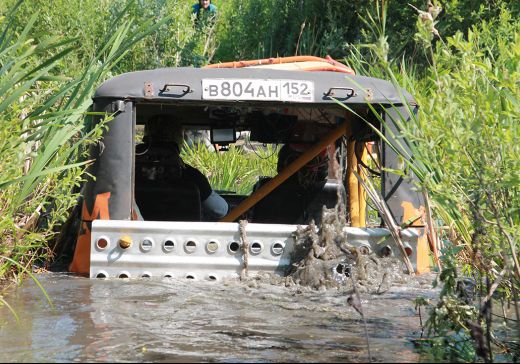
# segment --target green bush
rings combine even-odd
[[[130,21],[121,22],[99,46],[94,55],[78,69],[70,69],[70,77],[63,77],[64,60],[78,50],[73,39],[63,38],[59,36],[36,40],[31,36],[40,13],[31,16],[24,27],[19,27],[14,19],[17,14],[15,6],[1,24],[0,37],[0,152],[2,159],[0,166],[0,234],[2,241],[0,248],[0,281],[9,276],[20,279],[20,273],[30,271],[37,257],[48,258],[47,242],[56,232],[55,227],[63,222],[67,215],[68,209],[76,203],[77,194],[71,193],[82,182],[82,173],[87,163],[84,154],[85,148],[100,137],[104,122],[90,130],[84,122],[91,104],[91,96],[98,85],[106,78],[117,63],[135,43],[161,26],[161,22],[153,24],[148,22],[133,30]],[[38,219],[45,214],[45,225]],[[111,118],[107,114],[106,122]]]
[[[413,153],[413,159],[403,155],[419,180],[418,189],[429,191],[437,219],[450,230],[451,234],[441,237],[446,240],[442,269],[436,281],[442,288],[438,303],[431,308],[427,326],[435,353],[443,353],[442,359],[474,360],[476,354],[487,361],[492,361],[493,347],[499,346],[511,355],[518,346],[518,337],[509,342],[506,336],[496,336],[491,317],[492,297],[498,296],[507,301],[517,300],[520,283],[520,268],[518,260],[518,239],[520,232],[520,131],[520,24],[509,10],[502,9],[498,19],[468,28],[466,37],[461,31],[431,46],[432,28],[419,19],[416,38],[431,66],[418,72],[402,67],[398,69],[396,60],[384,58],[380,46],[384,41],[368,48],[373,56],[368,62],[358,54],[349,62],[366,73],[390,79],[397,86],[402,85],[412,93],[420,106],[418,114],[408,121],[396,120]],[[481,297],[480,302],[470,301],[462,294],[459,283],[464,276],[473,278]],[[384,39],[384,32],[376,32],[375,39]]]

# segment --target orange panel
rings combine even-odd
[[[84,274],[88,275],[90,270],[90,249],[91,231],[88,223],[93,221],[95,219],[109,220],[109,200],[111,193],[107,191],[106,193],[98,194],[95,199],[94,205],[92,209],[92,213],[89,212],[85,202],[83,202],[81,227],[75,248],[73,260],[69,267],[69,271],[80,274]]]

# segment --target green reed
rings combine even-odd
[[[347,61],[362,74],[378,75],[391,81],[397,88],[404,87],[413,94],[420,108],[416,115],[403,97],[403,103],[408,109],[408,115],[399,115],[393,121],[400,131],[393,143],[380,134],[381,139],[400,155],[407,168],[390,172],[406,176],[406,170],[413,172],[417,179],[417,189],[429,192],[437,222],[442,226],[439,232],[445,248],[441,258],[443,267],[433,285],[442,287],[437,304],[421,303],[429,307],[429,317],[425,324],[429,351],[437,360],[492,361],[497,352],[502,352],[506,358],[518,357],[520,324],[519,317],[503,317],[508,335],[496,336],[499,326],[492,318],[493,298],[501,298],[505,302],[517,304],[520,281],[520,268],[518,260],[518,239],[520,232],[520,122],[520,85],[517,81],[520,77],[520,25],[507,9],[503,9],[498,20],[472,27],[465,37],[461,32],[441,40],[434,32],[435,22],[428,23],[419,18],[416,38],[431,66],[420,70],[406,68],[403,60],[387,59],[381,56],[385,53],[375,41],[367,59],[357,52]],[[468,277],[474,282],[476,300],[472,300],[465,287]],[[408,153],[401,145],[403,138],[407,141]],[[381,40],[381,32],[375,32],[374,39]],[[385,121],[373,110],[384,126]]]
[[[13,280],[20,281],[26,272],[30,272],[39,259],[49,259],[48,243],[56,231],[56,227],[65,221],[69,209],[76,203],[78,188],[83,179],[82,174],[89,161],[85,159],[87,147],[98,139],[111,116],[105,114],[105,121],[90,129],[84,121],[92,114],[89,110],[92,95],[96,87],[109,76],[111,71],[133,45],[154,31],[164,23],[145,22],[136,28],[130,20],[120,22],[114,25],[112,31],[100,44],[94,56],[85,62],[82,69],[70,72],[72,76],[63,75],[63,60],[78,50],[76,39],[53,37],[37,40],[32,37],[34,26],[39,14],[31,16],[24,27],[17,27],[14,18],[22,2],[18,2],[2,21],[0,29],[0,153],[2,160],[0,167],[0,234],[2,241],[0,248],[0,281]]]
[[[278,152],[278,147],[268,144],[265,146],[258,146],[247,148],[231,145],[228,150],[215,152],[208,148],[202,143],[196,143],[191,146],[185,145],[181,153],[184,162],[198,169],[207,176],[213,189],[223,191],[229,191],[241,195],[247,195],[251,193],[255,184],[260,176],[275,176]]]

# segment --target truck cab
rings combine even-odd
[[[349,242],[370,254],[398,256],[404,254],[381,221],[367,225],[367,195],[361,182],[366,171],[380,175],[380,193],[396,223],[407,228],[399,232],[406,247],[405,253],[417,272],[429,271],[430,254],[422,217],[423,197],[413,187],[413,174],[407,178],[388,172],[399,168],[400,162],[395,150],[381,140],[399,138],[395,118],[409,118],[418,108],[410,94],[384,80],[356,75],[350,68],[328,57],[288,57],[214,64],[201,68],[168,68],[127,73],[112,78],[99,87],[93,98],[94,123],[102,122],[106,115],[111,116],[101,141],[91,148],[90,156],[94,161],[82,190],[82,205],[77,217],[74,255],[68,270],[94,278],[167,277],[217,280],[239,275],[246,261],[250,274],[266,272],[285,275],[292,263],[297,226],[319,225],[323,209],[335,209],[347,221],[344,230]],[[258,180],[250,191],[219,190],[217,185],[211,187],[228,203],[228,213],[220,219],[211,221],[204,217],[199,190],[195,184],[180,180],[156,186],[142,181],[142,172],[154,168],[169,168],[158,158],[143,161],[143,131],[148,121],[159,115],[181,124],[186,135],[202,135],[215,157],[233,147],[266,148],[268,144],[279,156],[277,171],[269,176],[258,175]]]

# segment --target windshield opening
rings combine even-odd
[[[242,213],[239,218],[259,223],[306,224],[312,220],[319,222],[323,206],[331,209],[339,200],[348,205],[348,184],[346,174],[348,144],[359,140],[355,154],[363,165],[376,175],[380,159],[377,136],[358,119],[353,136],[343,136],[314,154],[310,160],[288,175],[287,170],[297,160],[352,115],[338,106],[316,107],[307,105],[278,107],[274,106],[255,107],[250,105],[238,107],[226,105],[202,105],[186,106],[144,103],[136,106],[134,190],[138,219],[164,221],[223,221],[224,217],[246,201],[254,200],[253,205]],[[373,225],[380,224],[377,214],[368,205],[366,221]],[[272,185],[275,178],[276,187],[259,199],[257,191],[267,184]],[[278,183],[283,172],[284,180]]]

